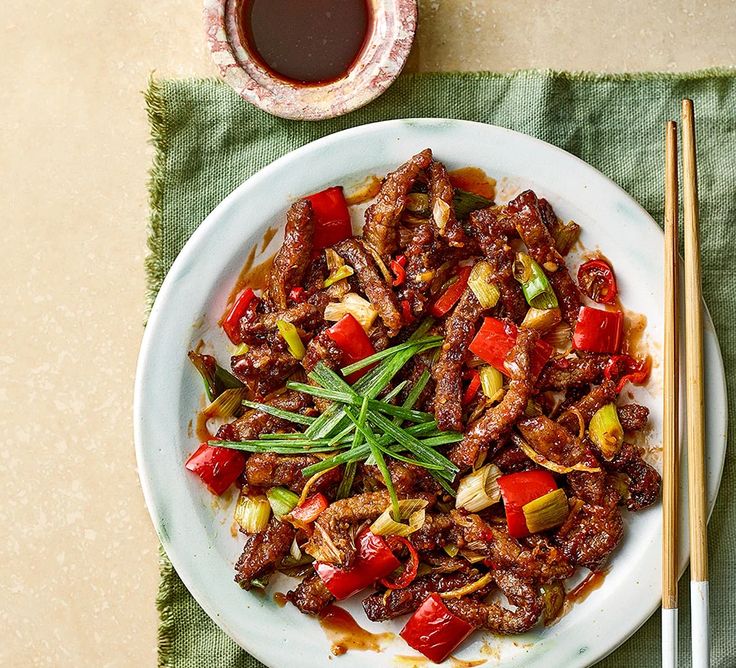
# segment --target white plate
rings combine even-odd
[[[596,170],[570,154],[534,138],[494,126],[453,120],[422,119],[377,123],[340,132],[314,142],[272,163],[239,187],[212,212],[191,237],[168,274],[150,316],[139,359],[134,400],[136,450],[144,494],[159,537],[182,580],[211,618],[246,650],[271,667],[294,665],[296,650],[301,668],[343,664],[355,668],[393,665],[392,655],[417,655],[398,637],[379,653],[350,651],[345,659],[330,657],[330,642],[315,619],[301,615],[293,606],[278,607],[272,599],[243,591],[233,582],[233,565],[242,548],[242,538],[231,536],[231,497],[217,504],[195,477],[184,470],[184,461],[197,445],[187,426],[200,406],[202,385],[185,353],[203,337],[223,360],[230,352],[215,325],[244,259],[269,226],[282,226],[286,207],[295,197],[335,184],[352,185],[373,174],[383,175],[426,146],[451,168],[477,166],[499,180],[500,199],[525,186],[549,199],[559,216],[581,223],[586,248],[600,247],[615,266],[624,305],[647,316],[651,352],[656,361],[651,383],[636,398],[652,408],[651,444],[658,445],[661,419],[662,268],[663,236],[655,222],[630,196]],[[584,666],[602,658],[630,636],[658,606],[660,595],[660,505],[625,518],[626,534],[603,584],[553,626],[508,639],[477,633],[455,655],[466,660],[484,659],[510,666]],[[705,341],[709,500],[712,508],[720,480],[726,444],[726,398],[722,359],[710,317],[705,317]],[[362,626],[372,631],[399,631],[404,620],[383,624],[368,623],[356,598],[347,606]],[[276,581],[270,590],[286,591],[288,580]],[[686,535],[686,505],[683,501],[681,527]],[[683,540],[681,562],[684,569],[687,547]],[[281,242],[275,238],[266,255]]]

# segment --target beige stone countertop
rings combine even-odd
[[[148,169],[151,158],[142,92],[152,69],[162,76],[215,75],[204,42],[199,0],[39,0],[21,3],[3,2],[0,13],[0,217],[4,250],[0,271],[3,341],[0,351],[0,433],[4,434],[0,471],[4,499],[0,519],[0,666],[154,666],[156,653],[157,542],[138,484],[132,441],[131,400],[135,363],[142,331]],[[591,0],[421,0],[419,33],[407,68],[412,71],[541,68],[608,71],[664,70],[681,71],[736,64],[736,14],[732,0]]]

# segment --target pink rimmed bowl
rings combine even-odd
[[[280,79],[261,65],[241,39],[237,24],[237,12],[238,0],[204,0],[204,19],[209,49],[222,77],[243,99],[276,116],[299,120],[320,120],[340,116],[365,105],[386,90],[402,70],[408,56],[415,35],[417,19],[417,0],[369,0],[372,17],[366,42],[357,60],[342,78],[325,84],[313,85],[296,83]]]

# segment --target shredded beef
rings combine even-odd
[[[292,526],[272,517],[265,530],[259,533],[249,534],[242,553],[235,566],[236,572],[235,581],[244,589],[250,589],[253,585],[253,580],[269,577],[283,558],[289,551],[291,543],[294,537],[294,530]]]
[[[285,309],[287,305],[287,298],[289,290],[293,287],[301,285],[310,263],[314,233],[314,224],[311,205],[308,200],[302,199],[294,203],[287,212],[284,241],[275,256],[269,276],[268,287],[268,293],[271,299],[278,308]]]
[[[365,211],[365,222],[363,233],[365,239],[382,257],[387,258],[397,250],[399,242],[399,224],[406,202],[406,197],[421,171],[427,169],[432,158],[432,153],[430,149],[425,149],[393,172],[387,175],[377,196],[376,201]]]

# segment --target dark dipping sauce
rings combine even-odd
[[[340,78],[348,72],[361,53],[369,31],[371,16],[367,0],[241,0],[236,11],[241,40],[260,64],[282,79],[303,84],[325,84]]]

